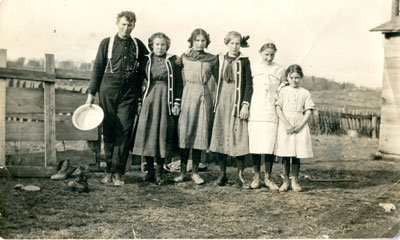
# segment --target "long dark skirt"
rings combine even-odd
[[[167,99],[167,82],[156,81],[150,88],[149,93],[143,103],[142,109],[139,118],[135,140],[133,152],[136,155],[165,158],[170,154],[174,143],[173,139],[175,123],[173,116],[169,114]]]

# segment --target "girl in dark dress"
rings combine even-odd
[[[133,154],[143,156],[147,163],[147,167],[148,171],[145,180],[151,182],[156,182],[159,186],[164,182],[162,175],[163,165],[166,157],[172,154],[175,123],[174,116],[178,116],[180,112],[180,100],[182,92],[182,81],[180,68],[175,64],[176,60],[176,56],[167,54],[170,44],[170,38],[163,33],[155,33],[148,39],[148,46],[152,52],[147,57],[145,63],[140,65],[145,67],[141,70],[144,72],[146,88],[143,98],[143,103],[139,119],[134,146]],[[154,160],[157,163],[156,172],[154,168]]]

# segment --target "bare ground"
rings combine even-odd
[[[229,185],[224,187],[214,186],[218,170],[216,165],[210,163],[208,171],[201,174],[208,183],[199,187],[190,182],[175,184],[171,180],[177,174],[167,174],[168,182],[164,187],[142,182],[143,173],[134,170],[124,176],[126,185],[120,188],[101,185],[99,181],[103,175],[99,173],[89,173],[90,192],[86,193],[73,192],[67,188],[67,181],[53,181],[49,179],[29,178],[20,179],[12,178],[0,178],[0,236],[4,238],[329,238],[363,238],[394,237],[400,230],[400,173],[400,163],[393,160],[373,160],[373,154],[377,149],[378,141],[371,139],[321,135],[313,136],[314,158],[302,161],[301,180],[304,191],[299,193],[291,191],[285,193],[271,192],[265,187],[255,190],[242,190],[235,184],[236,170],[232,167],[228,168]],[[38,192],[19,191],[13,188],[18,182],[25,185],[33,184],[43,188]],[[398,210],[387,213],[378,205],[383,202],[396,204]],[[281,165],[275,163],[273,173],[274,180],[280,184]],[[252,180],[252,168],[247,168],[245,174],[246,179]]]

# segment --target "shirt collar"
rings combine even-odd
[[[128,41],[132,40],[133,41],[131,36],[126,37],[128,38],[122,39],[123,38],[119,37],[118,32],[115,36],[115,40],[122,41]]]

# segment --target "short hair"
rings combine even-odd
[[[285,74],[286,80],[288,76],[293,73],[298,73],[302,79],[303,77],[303,73],[302,69],[299,65],[296,64],[290,65],[286,70]]]
[[[224,39],[224,44],[227,45],[231,40],[235,38],[240,38],[238,39],[242,40],[242,36],[239,32],[233,31],[231,31],[227,33]]]
[[[205,37],[206,41],[206,48],[207,48],[211,41],[210,42],[210,37],[208,33],[203,29],[199,28],[195,29],[191,34],[191,35],[188,40],[189,44],[189,48],[191,48],[193,47],[193,43],[195,40],[197,36],[202,35]]]
[[[153,47],[154,39],[157,38],[165,39],[166,40],[167,50],[167,52],[170,47],[171,40],[170,39],[167,35],[161,32],[157,32],[157,33],[152,34],[148,40],[148,46],[151,51],[153,51]]]
[[[274,43],[268,42],[270,43],[266,43],[262,45],[259,51],[260,53],[267,49],[271,49],[275,51],[276,52],[277,50],[276,45]]]
[[[131,22],[135,22],[136,24],[136,16],[134,12],[130,11],[123,11],[119,13],[116,18],[117,18],[117,22],[123,17],[124,17],[128,20],[127,21]]]

